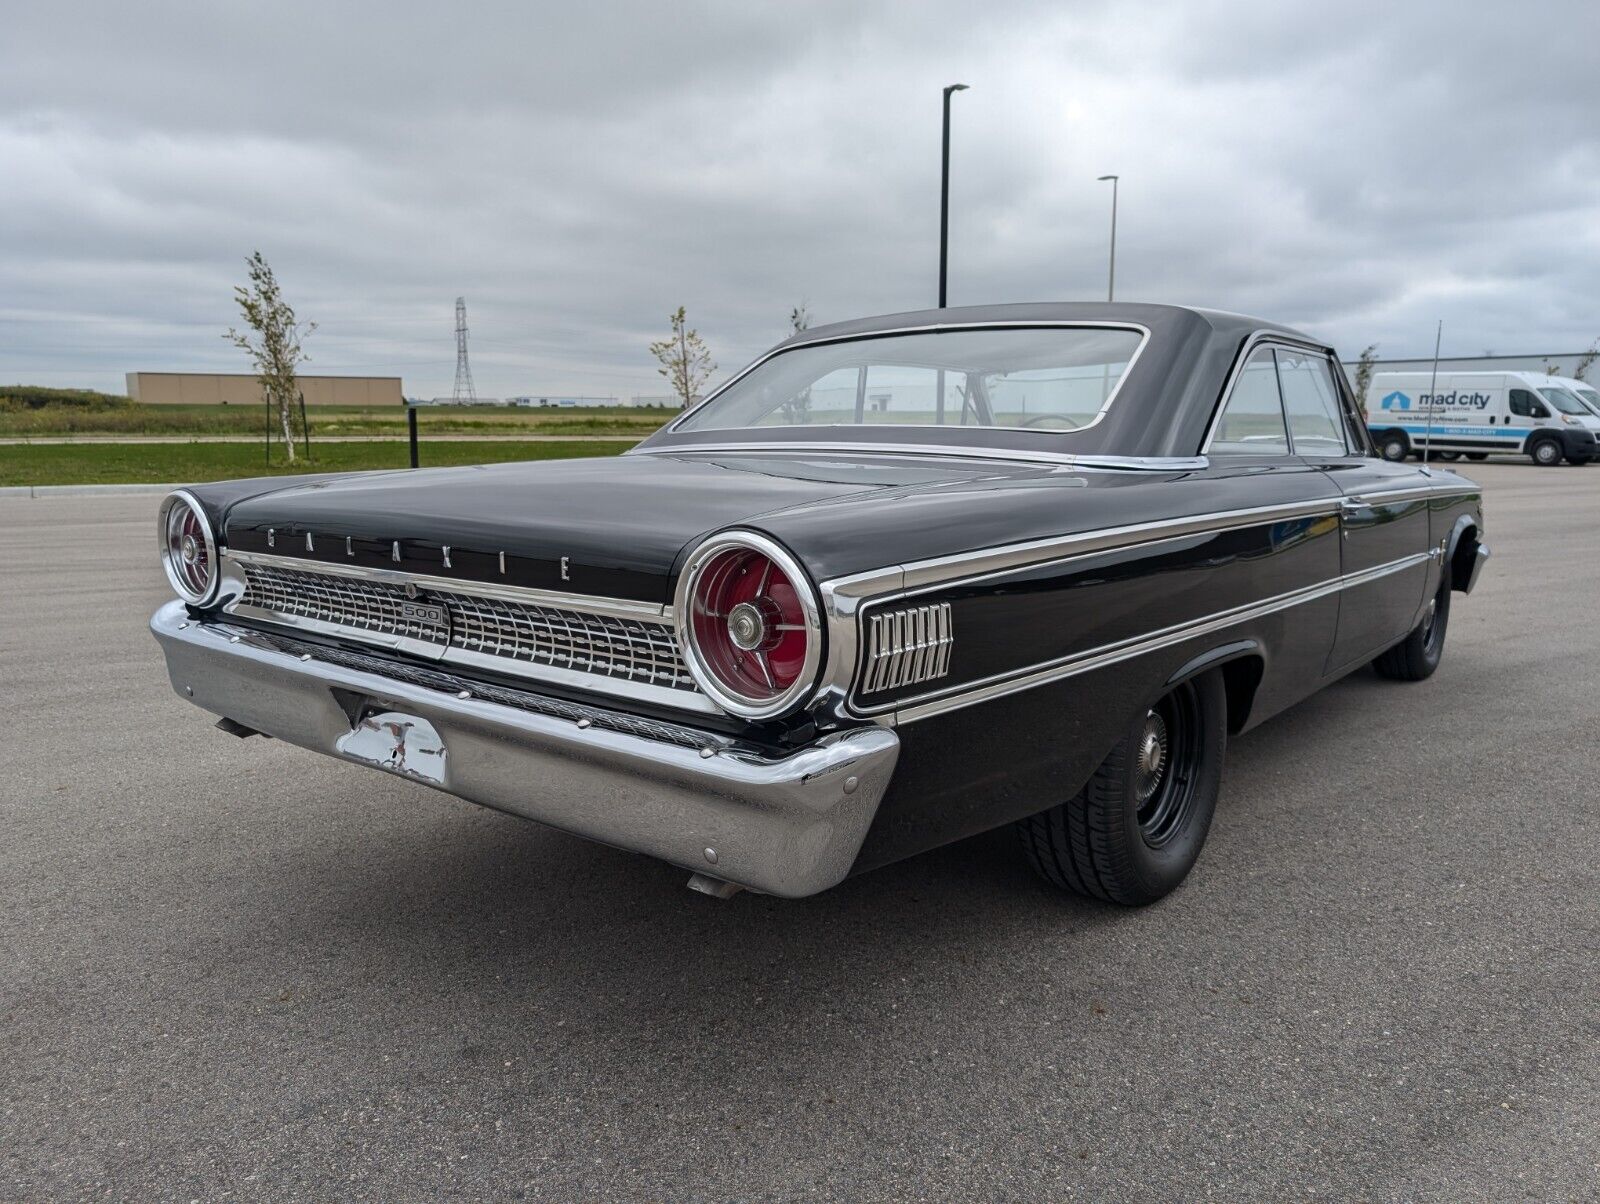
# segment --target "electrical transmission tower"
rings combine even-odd
[[[457,362],[453,396],[453,401],[458,404],[476,402],[476,395],[468,358],[466,312],[464,297],[458,297],[455,305],[456,325]]]

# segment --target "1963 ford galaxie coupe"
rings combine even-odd
[[[178,597],[152,618],[176,689],[237,735],[263,733],[689,869],[698,890],[808,896],[858,872],[1001,825],[1016,824],[1026,858],[1054,885],[1123,904],[1149,903],[1175,888],[1198,858],[1218,796],[1226,741],[1360,665],[1415,682],[1439,664],[1453,592],[1470,592],[1486,556],[1479,488],[1450,471],[1378,459],[1331,349],[1279,325],[1214,312],[1148,305],[1036,304],[912,313],[812,329],[779,346],[629,454],[616,458],[210,484],[173,493],[159,510],[161,556]]]

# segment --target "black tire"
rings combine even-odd
[[[1126,906],[1150,904],[1172,891],[1186,877],[1203,848],[1220,789],[1227,725],[1226,693],[1220,671],[1214,670],[1175,687],[1131,722],[1127,731],[1081,791],[1068,801],[1016,824],[1022,846],[1032,868],[1050,884],[1071,892]]]
[[[1559,440],[1549,437],[1536,440],[1529,446],[1528,453],[1534,464],[1543,467],[1551,467],[1559,465],[1563,458],[1563,452]]]
[[[1470,461],[1480,462],[1488,459],[1488,453],[1484,452],[1466,452],[1465,458]]]
[[[1457,451],[1439,451],[1435,453],[1433,457],[1441,461],[1452,462],[1461,459],[1461,453]]]
[[[1397,430],[1383,432],[1377,439],[1377,448],[1383,459],[1393,462],[1403,462],[1411,453],[1411,443],[1407,433]]]
[[[1394,680],[1416,682],[1432,676],[1441,661],[1450,612],[1451,590],[1449,563],[1445,560],[1438,589],[1418,625],[1399,643],[1378,656],[1372,663],[1381,676]]]
[[[1591,463],[1592,457],[1587,455],[1580,455],[1576,456],[1570,455],[1566,457],[1569,464],[1576,466],[1583,466]]]

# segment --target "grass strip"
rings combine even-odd
[[[287,464],[278,448],[269,467],[262,447],[248,444],[102,444],[0,446],[0,486],[193,482],[274,475],[407,468],[409,461],[406,441],[313,445],[313,456],[309,464],[302,455],[293,466]],[[635,445],[633,439],[613,441],[563,442],[421,443],[421,467],[617,455]]]

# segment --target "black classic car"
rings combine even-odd
[[[1333,351],[1295,331],[1238,315],[1155,305],[1028,304],[909,313],[811,329],[781,344],[628,454],[613,458],[218,483],[176,491],[160,506],[160,552],[178,597],[152,618],[175,688],[239,737],[259,733],[394,773],[488,806],[677,864],[708,894],[811,895],[859,872],[1002,825],[1016,824],[1024,854],[1051,884],[1120,904],[1150,903],[1179,884],[1199,855],[1218,796],[1226,741],[1361,665],[1410,682],[1428,677],[1440,660],[1453,592],[1470,592],[1487,555],[1478,486],[1449,470],[1379,459]]]

